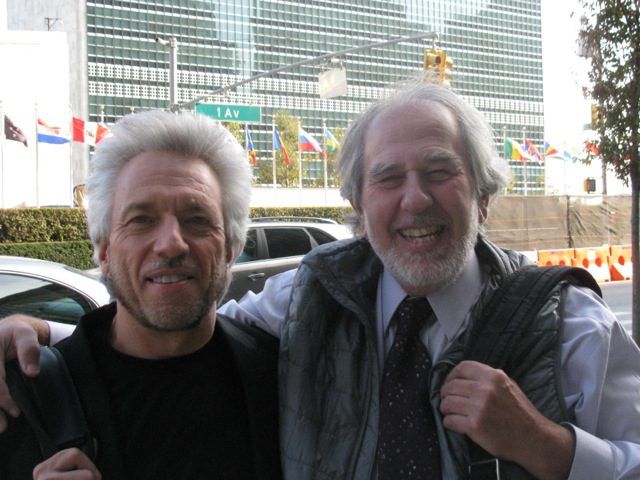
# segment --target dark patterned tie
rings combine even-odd
[[[399,306],[391,320],[396,323],[396,333],[394,342],[385,361],[384,374],[381,390],[379,433],[377,455],[379,480],[424,479],[441,479],[440,452],[433,414],[429,402],[428,385],[431,368],[431,362],[429,353],[419,337],[420,330],[428,323],[434,320],[433,312],[426,298],[416,298],[406,297]]]

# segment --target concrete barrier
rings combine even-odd
[[[611,246],[608,261],[610,272],[610,276],[611,280],[630,280],[632,277],[632,268],[631,245],[625,245],[621,246]]]
[[[540,266],[561,265],[572,266],[571,260],[575,257],[575,249],[560,249],[556,250],[539,250],[537,264]]]
[[[604,246],[602,247],[580,248],[575,248],[575,255],[571,262],[572,266],[576,266],[584,268],[589,271],[596,281],[601,282],[607,282],[611,281],[611,277],[608,260],[610,250],[609,246]]]

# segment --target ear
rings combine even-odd
[[[349,202],[355,213],[357,217],[357,225],[355,229],[356,236],[358,237],[362,236],[362,237],[366,238],[367,234],[366,233],[364,218],[364,214],[360,206],[358,206],[349,198]]]
[[[478,209],[479,223],[484,224],[488,218],[489,204],[489,198],[487,194],[485,194],[479,199],[478,204]]]
[[[109,278],[109,247],[108,242],[102,241],[99,246],[98,256],[100,267],[102,274],[105,278]]]

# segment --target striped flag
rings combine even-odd
[[[519,144],[510,138],[505,138],[504,145],[504,150],[505,158],[515,160],[526,161],[529,157],[525,152],[520,144]]]
[[[299,143],[301,151],[308,151],[318,153],[325,158],[326,154],[322,149],[316,139],[303,129],[299,126]]]
[[[248,153],[250,158],[251,158],[251,162],[254,167],[257,165],[257,160],[256,153],[249,128],[247,126],[246,131],[246,140],[245,138],[246,148]]]
[[[329,152],[336,152],[339,150],[340,146],[339,142],[337,140],[333,134],[327,129],[325,129],[325,133],[326,149]]]
[[[70,139],[69,140],[68,134],[63,133],[62,128],[55,126],[50,126],[39,117],[37,120],[37,141],[42,143],[57,144],[62,144],[69,143]]]
[[[273,143],[274,149],[282,151],[284,162],[287,166],[291,166],[291,161],[289,157],[288,153],[281,141],[279,131],[274,127],[273,132]]]

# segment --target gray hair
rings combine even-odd
[[[130,160],[140,154],[149,151],[173,152],[183,159],[197,158],[206,162],[216,176],[222,189],[222,208],[227,246],[231,249],[233,260],[239,255],[245,243],[251,190],[251,172],[242,148],[227,129],[220,124],[205,116],[186,113],[175,114],[159,110],[152,110],[128,115],[119,120],[111,130],[112,136],[99,142],[91,163],[91,173],[86,184],[89,201],[87,216],[89,233],[94,249],[94,260],[98,263],[99,243],[108,240],[111,230],[111,215],[114,185],[121,168]]]
[[[477,200],[487,194],[490,201],[506,187],[508,179],[507,172],[507,164],[499,157],[495,148],[493,130],[481,113],[449,88],[427,82],[420,78],[401,83],[391,95],[374,103],[354,120],[343,140],[339,155],[338,166],[341,179],[340,190],[342,197],[350,201],[356,208],[360,208],[364,170],[364,158],[366,134],[371,123],[382,113],[395,106],[426,101],[438,103],[448,109],[457,121],[467,156],[467,161],[474,184]]]

